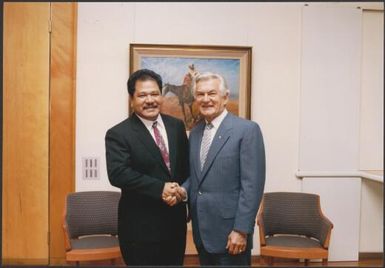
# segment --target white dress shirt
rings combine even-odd
[[[136,114],[138,117],[143,123],[148,130],[155,142],[156,143],[155,135],[154,134],[153,127],[152,127],[154,122],[157,121],[157,127],[165,143],[165,144],[167,151],[168,152],[169,152],[169,148],[166,128],[165,128],[161,115],[158,115],[157,119],[153,121],[145,119]]]
[[[212,134],[210,138],[211,138],[210,143],[211,144],[214,137],[216,133],[222,122],[226,116],[228,112],[227,109],[224,109],[220,115],[219,115],[211,121],[211,123],[213,126],[213,128],[209,131],[212,131]],[[206,124],[208,123],[206,120]]]

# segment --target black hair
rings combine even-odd
[[[153,71],[148,69],[140,69],[131,74],[127,82],[127,86],[128,92],[131,97],[134,95],[136,81],[143,81],[152,80],[156,82],[158,86],[161,93],[162,93],[162,79],[160,75]]]

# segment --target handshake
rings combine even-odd
[[[162,195],[162,199],[167,205],[172,206],[176,205],[177,204],[182,201],[186,201],[187,197],[187,195],[186,190],[177,183],[175,182],[166,182],[164,186]]]

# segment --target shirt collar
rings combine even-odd
[[[227,109],[224,109],[220,115],[219,115],[211,121],[211,122],[215,129],[218,129],[220,125],[228,113]],[[206,124],[208,123],[206,120]]]
[[[164,128],[164,124],[161,116],[160,113],[155,121],[154,119],[154,121],[143,118],[137,114],[136,114],[138,117],[143,123],[146,127],[146,128],[151,129],[153,125],[153,124],[156,120],[158,122],[157,125],[162,128]]]

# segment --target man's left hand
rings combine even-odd
[[[226,248],[230,254],[234,255],[239,254],[245,251],[246,250],[247,238],[247,234],[244,234],[234,230],[229,234],[227,243]]]

